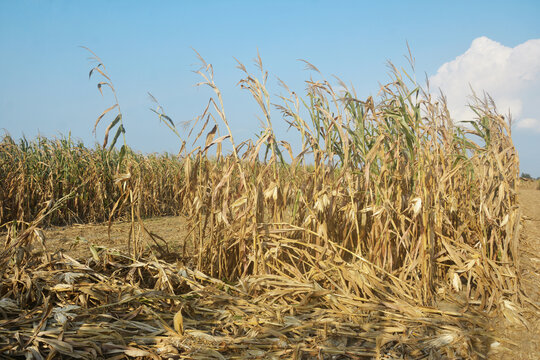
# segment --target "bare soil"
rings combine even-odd
[[[82,259],[92,256],[90,246],[121,250],[123,252],[128,252],[128,239],[131,222],[114,222],[111,227],[109,236],[109,224],[85,224],[61,227],[52,227],[44,231],[47,252],[54,252],[61,251],[77,259]],[[160,258],[173,255],[179,258],[184,258],[189,254],[193,254],[192,247],[183,248],[190,243],[186,241],[188,234],[185,224],[185,220],[181,217],[170,217],[144,219],[144,228],[154,236],[154,242],[147,233],[142,232],[142,237],[147,245],[147,251],[152,251]],[[162,251],[167,249],[169,254]]]
[[[519,191],[519,197],[522,210],[522,226],[520,240],[520,267],[519,274],[523,291],[528,298],[523,304],[522,315],[526,321],[526,325],[511,324],[501,316],[494,320],[492,329],[494,336],[498,341],[493,344],[488,354],[488,359],[536,360],[540,359],[540,190],[536,190],[536,184],[526,182],[522,185]],[[127,239],[131,223],[125,222],[113,223],[109,239],[107,224],[94,224],[52,228],[45,231],[47,251],[62,251],[76,258],[83,259],[91,256],[90,246],[114,248],[126,252],[128,248]],[[189,262],[188,254],[193,254],[193,247],[186,243],[188,233],[185,227],[185,221],[180,217],[164,217],[144,220],[144,224],[148,231],[166,240],[173,261]],[[147,251],[156,251],[156,255],[163,256],[157,246],[151,246]],[[150,238],[145,234],[146,239]]]

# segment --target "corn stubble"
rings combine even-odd
[[[444,104],[416,85],[407,74],[392,67],[392,81],[381,89],[381,98],[362,101],[341,82],[339,92],[325,79],[306,81],[307,95],[302,99],[284,85],[279,104],[272,104],[266,85],[268,75],[260,58],[256,58],[257,76],[238,63],[245,75],[239,85],[250,93],[262,111],[263,128],[258,138],[236,143],[211,66],[201,58],[201,84],[215,92],[203,114],[189,126],[198,147],[188,153],[183,139],[178,177],[183,182],[166,196],[173,197],[189,228],[189,241],[195,250],[194,270],[137,253],[127,256],[103,249],[84,265],[62,254],[40,258],[25,256],[15,269],[5,269],[0,290],[5,300],[0,308],[14,307],[16,314],[0,321],[0,348],[15,354],[33,353],[67,354],[67,349],[80,357],[109,356],[196,358],[317,358],[332,359],[405,358],[483,358],[493,340],[486,328],[484,311],[499,310],[510,320],[519,322],[520,285],[516,275],[519,214],[516,197],[519,163],[510,135],[510,123],[498,114],[489,98],[472,105],[479,119],[463,128],[452,122]],[[123,191],[136,219],[147,182],[141,173],[131,173]],[[302,140],[299,151],[276,137],[273,125],[275,108]],[[23,318],[52,319],[45,330],[23,325]],[[180,138],[180,133],[159,104],[156,113]],[[31,242],[34,232],[26,232],[12,243]],[[107,338],[130,336],[115,348]],[[6,260],[17,255],[8,247],[3,254]],[[16,330],[21,341],[8,340]],[[66,274],[78,274],[70,283]],[[232,151],[223,153],[224,141]],[[121,165],[130,168],[131,157]],[[72,315],[54,317],[63,311]],[[28,272],[35,267],[48,270]],[[317,74],[315,66],[305,63]],[[15,275],[25,281],[13,281]]]

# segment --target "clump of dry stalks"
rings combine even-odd
[[[198,268],[218,278],[235,279],[251,274],[274,274],[317,283],[344,295],[365,298],[395,296],[422,304],[431,304],[436,292],[464,290],[467,299],[481,302],[489,308],[502,298],[515,299],[517,292],[514,266],[517,229],[519,216],[516,198],[518,159],[511,140],[509,124],[488,101],[477,103],[474,109],[479,117],[468,131],[454,125],[443,104],[436,102],[418,86],[411,90],[395,68],[393,82],[382,88],[382,97],[376,105],[372,98],[360,102],[342,82],[339,94],[327,81],[308,81],[307,100],[300,99],[292,91],[278,106],[286,120],[301,135],[302,145],[298,155],[293,154],[290,145],[276,139],[270,115],[270,100],[265,86],[267,75],[258,59],[261,76],[257,78],[240,65],[246,76],[239,84],[249,91],[261,108],[267,126],[257,140],[234,144],[219,91],[213,80],[211,65],[205,63],[201,74],[217,96],[209,103],[218,116],[207,117],[200,134],[212,119],[228,130],[225,136],[213,141],[214,129],[208,133],[205,147],[184,155],[185,182],[182,195],[185,213],[193,231],[192,241],[198,246]],[[218,151],[213,159],[208,158],[208,149],[227,136],[230,140],[233,152],[225,157]],[[268,158],[259,160],[260,149],[267,149]],[[307,107],[308,117],[302,116],[301,103]],[[290,163],[282,159],[287,152],[291,158]],[[306,158],[306,154],[313,154],[312,164]]]
[[[479,118],[468,127],[457,127],[450,118],[443,101],[436,101],[403,73],[394,68],[392,82],[381,88],[381,99],[361,101],[341,82],[339,92],[325,79],[307,81],[307,95],[303,100],[283,84],[286,94],[276,106],[285,121],[300,135],[301,145],[296,154],[292,146],[276,138],[269,95],[266,86],[268,75],[258,57],[258,77],[239,64],[245,76],[240,83],[260,106],[265,126],[259,138],[237,143],[230,128],[219,88],[214,82],[212,66],[201,59],[203,83],[215,91],[204,114],[191,126],[196,141],[206,135],[204,144],[188,153],[182,145],[182,185],[174,194],[189,226],[191,247],[196,248],[194,270],[152,259],[143,261],[140,252],[133,254],[137,260],[105,250],[83,265],[62,254],[37,258],[23,255],[17,262],[15,246],[2,252],[2,310],[6,314],[0,324],[0,349],[14,355],[73,354],[83,358],[111,355],[155,358],[168,354],[173,358],[372,358],[482,358],[492,340],[479,312],[496,308],[510,319],[520,321],[517,306],[520,294],[516,258],[519,211],[516,200],[519,161],[511,139],[509,122],[496,112],[491,101],[478,101],[473,107]],[[135,220],[142,183],[132,173],[124,178],[124,199],[129,202]],[[11,243],[28,243],[34,234],[31,227]],[[157,113],[178,134],[173,122],[158,108]],[[221,151],[225,140],[232,151],[227,155]],[[11,260],[19,266],[7,267]]]

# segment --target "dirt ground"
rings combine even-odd
[[[530,301],[523,304],[523,316],[528,322],[527,327],[509,324],[502,317],[497,319],[493,323],[494,338],[501,339],[500,346],[492,346],[488,359],[536,360],[540,359],[540,190],[536,190],[536,184],[523,183],[519,191],[519,197],[522,210],[522,225],[520,245],[520,273],[523,289]],[[114,223],[109,240],[106,224],[81,225],[51,228],[45,231],[46,242],[48,251],[61,251],[66,252],[71,256],[82,259],[91,256],[90,246],[104,246],[124,251],[127,251],[127,234],[129,233],[130,223]],[[179,217],[165,217],[145,220],[147,230],[165,240],[168,244],[170,251],[181,255],[187,235],[183,219]],[[189,257],[178,257],[172,261],[182,261],[189,262]],[[156,255],[161,256],[156,246],[148,251],[157,251]],[[188,247],[186,254],[192,253]]]
[[[83,259],[91,255],[90,247],[106,247],[112,249],[116,249],[124,252],[128,252],[128,236],[130,229],[130,222],[116,222],[111,225],[110,240],[108,232],[108,224],[89,224],[59,227],[53,227],[44,231],[47,250],[51,252],[62,251],[77,259]],[[186,240],[188,232],[185,226],[185,221],[180,217],[170,217],[164,217],[148,219],[144,220],[144,225],[147,231],[154,235],[155,243],[144,231],[142,237],[145,243],[151,245],[146,251],[154,251],[158,257],[163,258],[166,254],[162,253],[162,249],[183,257],[184,244],[190,244]],[[191,249],[186,247],[186,254],[190,254]]]

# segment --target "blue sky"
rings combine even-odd
[[[247,92],[236,86],[242,75],[236,67],[235,57],[247,65],[259,52],[270,75],[270,92],[277,95],[281,91],[273,76],[278,76],[299,93],[304,89],[303,82],[311,75],[297,59],[305,59],[316,65],[329,79],[334,74],[355,87],[360,98],[375,95],[388,78],[387,60],[406,67],[407,41],[416,59],[417,76],[423,79],[426,74],[449,95],[453,113],[466,117],[460,97],[470,83],[478,91],[487,90],[515,115],[513,138],[521,157],[522,171],[539,176],[540,111],[536,108],[540,99],[540,56],[537,58],[540,40],[540,1],[454,1],[450,2],[430,1],[172,1],[0,1],[0,72],[2,83],[0,90],[0,126],[14,137],[42,135],[51,136],[68,133],[89,143],[102,140],[103,128],[99,127],[97,140],[91,133],[96,117],[112,103],[111,96],[100,96],[93,80],[88,80],[89,62],[81,45],[89,47],[103,59],[117,89],[124,116],[128,143],[140,151],[178,151],[178,142],[147,108],[153,106],[146,92],[155,95],[175,122],[189,120],[201,113],[210,94],[208,90],[194,87],[200,78],[191,71],[198,67],[192,47],[214,66],[216,81],[224,95],[225,107],[235,133],[242,140],[258,132],[257,108]],[[287,137],[285,124],[277,124],[279,134]]]

